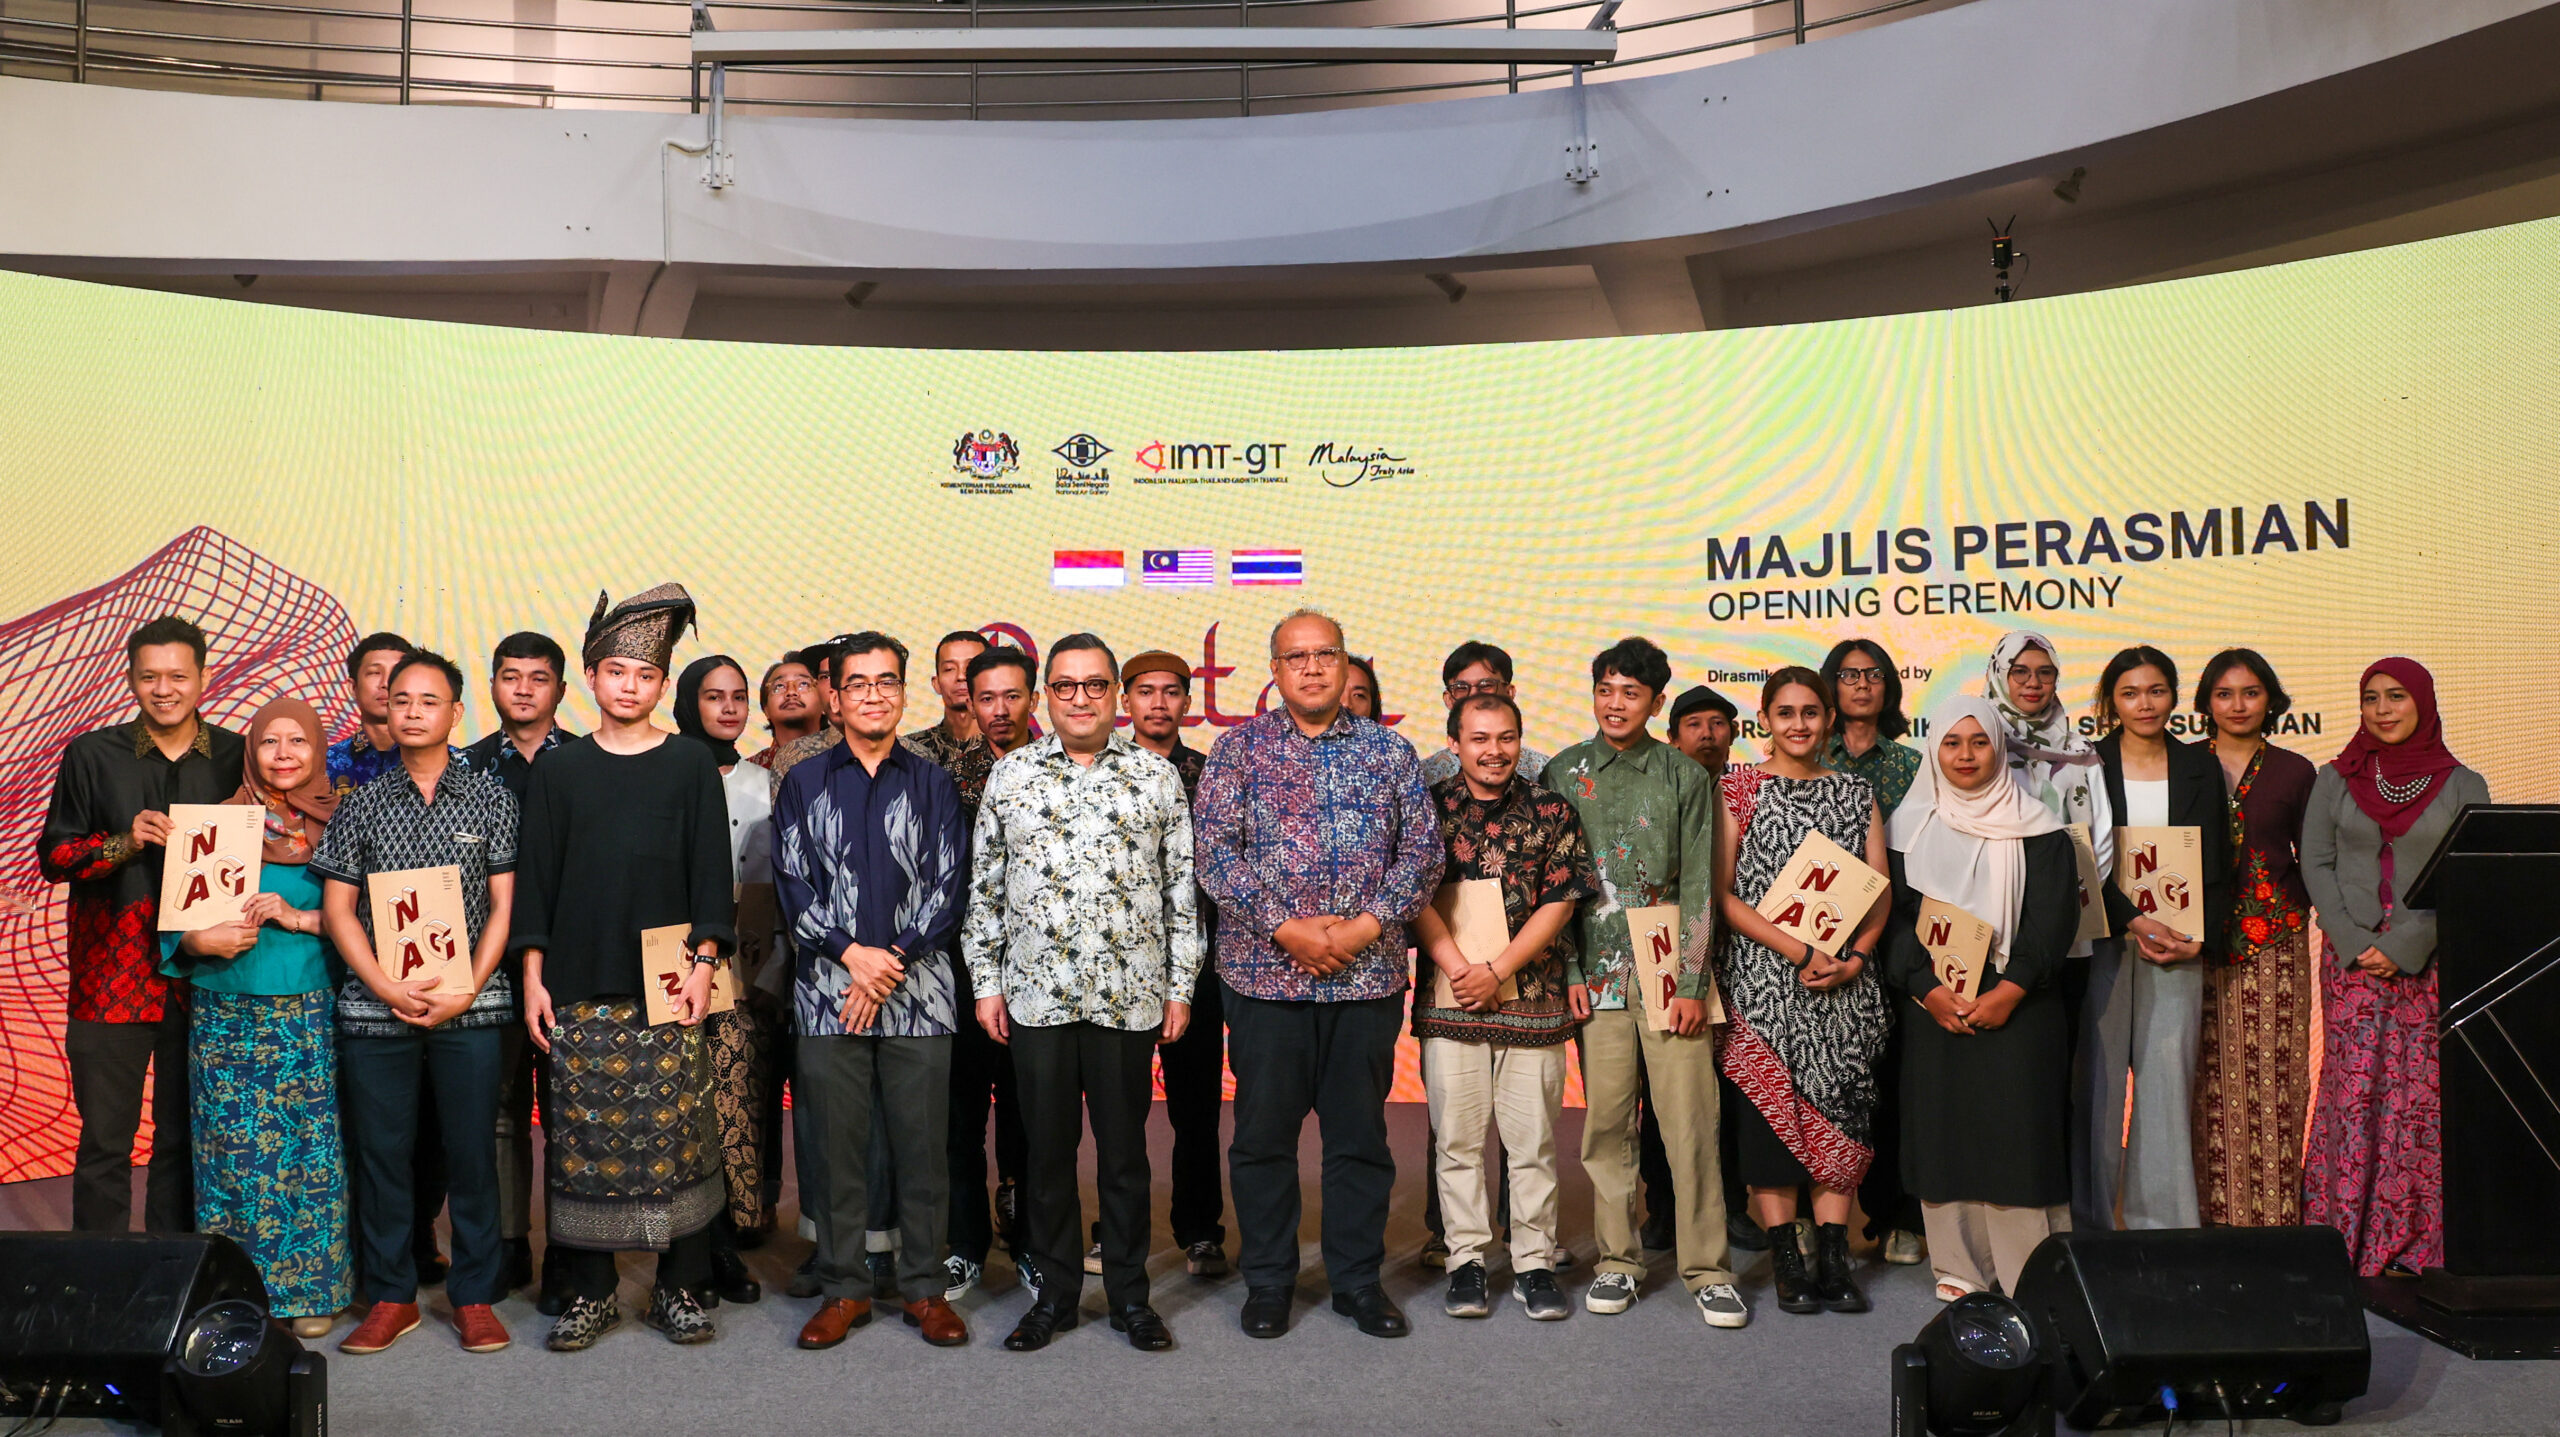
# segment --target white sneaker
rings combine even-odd
[[[945,1301],[956,1301],[978,1285],[983,1275],[983,1265],[954,1254],[947,1257],[944,1264],[946,1276]]]
[[[1605,1315],[1623,1313],[1638,1299],[1638,1281],[1633,1275],[1606,1271],[1597,1277],[1586,1290],[1585,1307],[1593,1313]]]
[[[1917,1265],[1926,1259],[1926,1249],[1924,1239],[1920,1233],[1895,1228],[1887,1233],[1882,1253],[1884,1262],[1894,1265]]]
[[[1752,1313],[1732,1283],[1717,1283],[1698,1290],[1693,1295],[1703,1320],[1708,1326],[1731,1329],[1743,1328],[1748,1325]]]

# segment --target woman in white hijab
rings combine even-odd
[[[2112,872],[2114,817],[2095,748],[2075,727],[2061,699],[2058,650],[2046,635],[2024,630],[2007,633],[1996,646],[1986,667],[1984,696],[1996,711],[2007,764],[2022,789],[2056,816],[2061,824],[2086,826],[2102,879]],[[2086,943],[2074,943],[2071,956],[2086,957],[2091,950]]]
[[[2070,1230],[2068,1026],[2057,983],[2078,925],[2077,873],[2072,847],[2059,818],[2023,788],[2003,752],[2003,715],[1988,699],[1956,696],[1931,712],[1929,756],[1888,826],[1896,910],[1889,926],[1885,978],[1903,995],[1904,1059],[1902,1074],[1903,1179],[1921,1204],[1940,1299],[1998,1286],[2011,1293],[2030,1253],[2050,1232]],[[1984,972],[1968,998],[1942,980],[1918,931],[1923,898],[1961,909],[1993,929]]]

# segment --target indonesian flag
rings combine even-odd
[[[1053,588],[1122,588],[1125,584],[1125,551],[1076,550],[1072,551],[1054,551],[1052,579]]]

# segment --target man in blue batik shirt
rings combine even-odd
[[[865,633],[845,639],[832,661],[838,745],[793,767],[781,783],[773,814],[777,894],[796,952],[792,999],[798,1058],[795,1089],[807,1104],[825,1192],[805,1206],[815,1220],[822,1305],[799,1336],[802,1348],[830,1348],[869,1319],[874,1299],[900,1300],[908,1322],[935,1346],[966,1343],[966,1328],[946,1300],[942,1255],[949,1201],[946,1151],[952,1044],[956,1025],[954,950],[966,896],[966,838],[958,790],[942,767],[898,744],[908,651],[885,634]],[[884,1124],[898,1185],[899,1248],[897,1293],[875,1292],[863,1246],[868,1206],[866,1159],[874,1119]]]

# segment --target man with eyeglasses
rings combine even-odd
[[[1299,1261],[1299,1136],[1308,1113],[1316,1113],[1324,1147],[1322,1243],[1333,1307],[1372,1337],[1402,1337],[1409,1323],[1379,1282],[1393,1167],[1384,1114],[1408,980],[1406,927],[1430,899],[1444,868],[1439,823],[1410,744],[1373,722],[1345,713],[1346,649],[1340,625],[1320,612],[1300,609],[1271,631],[1271,677],[1283,704],[1225,732],[1214,745],[1200,783],[1195,818],[1202,886],[1219,906],[1217,953],[1237,1085],[1230,1171],[1248,1290],[1241,1321],[1248,1336],[1274,1339],[1287,1331]]]
[[[1518,701],[1514,686],[1514,661],[1507,651],[1489,642],[1471,639],[1454,647],[1443,662],[1444,704],[1451,713],[1468,699],[1480,695]],[[1453,743],[1438,750],[1422,760],[1422,773],[1426,784],[1435,785],[1459,776],[1460,759]],[[1548,755],[1522,743],[1516,771],[1521,779],[1535,784],[1548,761]]]
[[[785,742],[778,739],[770,760],[773,790],[777,798],[784,778],[799,762],[825,754],[841,744],[843,736],[833,716],[837,710],[832,659],[853,635],[842,634],[799,651],[799,658],[811,672],[815,688],[814,701],[819,713],[827,717],[814,731]]]
[[[896,742],[904,711],[906,649],[884,633],[866,632],[846,637],[832,658],[839,745],[796,767],[782,785],[774,812],[777,897],[794,940],[793,1027],[798,1034],[796,1094],[810,1109],[804,1134],[814,1137],[820,1191],[803,1199],[816,1218],[822,1304],[798,1336],[803,1349],[830,1349],[870,1319],[874,1300],[900,1300],[907,1321],[935,1346],[964,1345],[967,1330],[944,1296],[943,1240],[948,1211],[946,1154],[952,1037],[959,1025],[953,953],[965,896],[965,840],[958,794],[948,774]],[[893,1282],[883,1291],[862,1241],[871,1214],[869,1152],[874,1125],[885,1128],[896,1178],[900,1245]]]
[[[1225,1024],[1221,985],[1212,966],[1204,962],[1192,988],[1189,1027],[1159,1048],[1166,1112],[1172,1132],[1169,1216],[1176,1245],[1184,1249],[1187,1273],[1204,1279],[1226,1276],[1221,1116],[1224,1105]],[[1148,650],[1124,662],[1121,674],[1130,739],[1139,747],[1170,760],[1182,780],[1187,805],[1194,804],[1207,756],[1181,741],[1181,732],[1190,712],[1192,668],[1184,658],[1164,650]],[[1204,899],[1196,904],[1203,953],[1214,940],[1216,908]]]
[[[819,683],[805,654],[793,650],[769,667],[759,686],[760,707],[771,739],[765,748],[746,757],[747,762],[770,772],[778,749],[818,731],[824,721],[818,699]]]
[[[976,994],[975,1021],[992,1040],[1010,1047],[1028,1137],[1024,1237],[1044,1279],[1036,1299],[1003,1344],[1010,1351],[1036,1351],[1076,1324],[1082,1285],[1078,1149],[1088,1113],[1094,1135],[1102,1267],[1110,1326],[1142,1352],[1171,1347],[1168,1327],[1150,1305],[1147,1271],[1151,1177],[1146,1133],[1155,1045],[1180,1038],[1191,1014],[1186,1000],[1202,959],[1194,909],[1192,820],[1173,764],[1114,732],[1117,661],[1100,638],[1081,632],[1056,641],[1047,655],[1044,684],[1052,733],[998,762],[988,780],[974,837],[971,897],[961,943]]]

